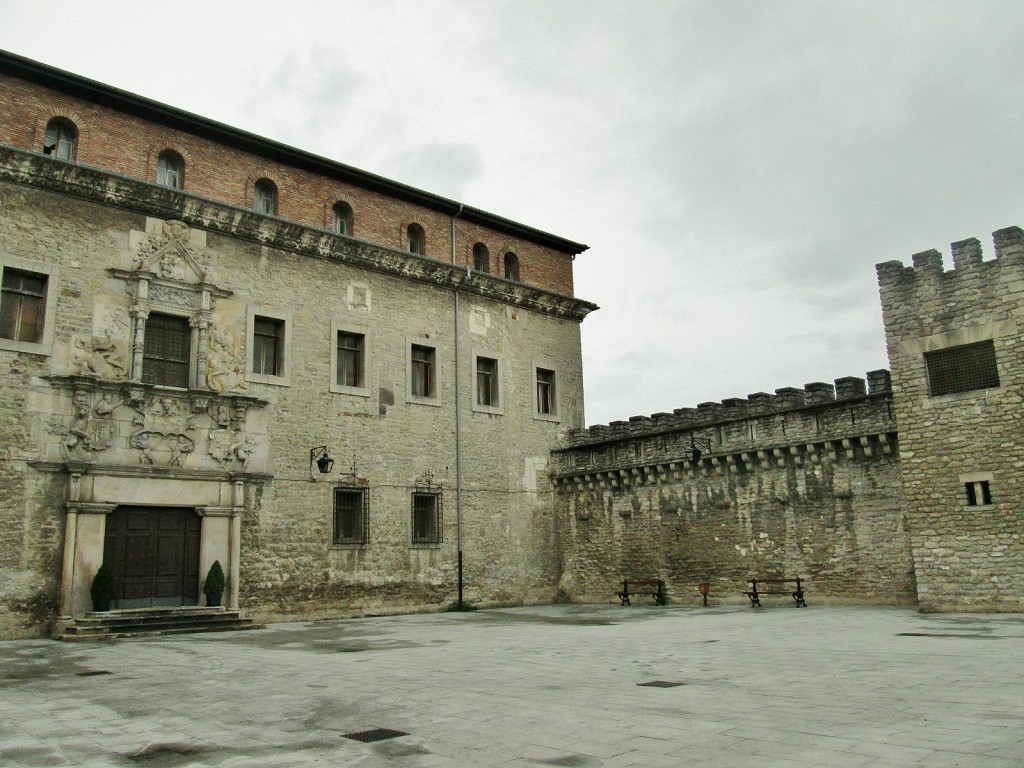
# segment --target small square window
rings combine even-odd
[[[966,502],[968,506],[985,506],[993,504],[990,490],[989,481],[985,480],[971,481],[965,483]]]
[[[436,350],[432,347],[413,344],[411,350],[410,391],[413,397],[428,398],[436,398]]]
[[[339,331],[337,335],[336,378],[336,384],[340,386],[358,388],[365,387],[364,369],[365,353],[365,336],[362,334]]]
[[[498,407],[499,403],[498,361],[492,358],[482,357],[476,357],[476,401],[477,405],[491,408]]]
[[[252,372],[258,374],[277,376],[281,375],[284,349],[284,320],[259,316],[255,316],[253,331],[253,349]]]
[[[368,540],[368,493],[367,489],[336,488],[334,494],[334,524],[333,543],[340,545],[365,545]]]
[[[7,269],[3,271],[2,286],[0,293],[0,337],[20,342],[37,343],[41,340],[43,332],[44,312],[46,301],[47,275]]]
[[[412,543],[417,544],[438,544],[442,542],[442,517],[441,494],[432,492],[415,492],[412,496]]]
[[[937,396],[960,393],[1000,386],[993,340],[956,346],[930,352],[924,353],[930,396]]]
[[[556,378],[555,371],[542,368],[536,368],[536,407],[537,413],[542,414],[551,415],[555,414],[557,405]]]
[[[191,328],[188,318],[152,313],[146,319],[144,343],[142,381],[147,383],[184,388],[189,387],[191,351]]]

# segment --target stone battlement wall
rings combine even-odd
[[[571,599],[585,601],[614,599],[615,585],[628,578],[660,577],[667,582],[672,602],[698,601],[697,584],[709,581],[714,601],[738,602],[750,576],[802,576],[818,601],[913,603],[916,588],[902,506],[898,443],[887,371],[874,371],[866,380],[852,377],[836,380],[836,385],[820,384],[702,405],[573,432],[553,454],[550,467],[563,546],[562,592]],[[693,439],[702,447],[694,462]]]

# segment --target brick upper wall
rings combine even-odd
[[[420,224],[426,232],[426,256],[447,262],[452,260],[452,215],[269,158],[17,78],[0,76],[0,143],[39,152],[43,146],[47,122],[57,115],[73,121],[79,131],[76,161],[130,177],[155,182],[159,154],[172,149],[184,158],[184,191],[245,208],[251,207],[254,181],[262,177],[270,178],[278,187],[278,216],[310,226],[331,228],[334,203],[344,200],[354,210],[352,236],[388,247],[404,249],[406,227],[413,222]],[[471,222],[456,220],[455,261],[471,267],[473,244],[483,242],[490,254],[490,272],[502,276],[504,255],[512,251],[520,262],[520,281],[563,295],[573,296],[572,254]]]

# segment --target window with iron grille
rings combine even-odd
[[[555,371],[542,368],[536,368],[536,405],[537,413],[542,414],[554,414],[556,411],[556,380]]]
[[[37,343],[42,337],[47,281],[47,275],[4,269],[0,292],[0,337],[16,341]]]
[[[284,321],[277,319],[259,316],[255,316],[253,330],[253,354],[252,369],[253,373],[276,376],[280,376],[283,361],[284,345]]]
[[[411,348],[411,372],[410,390],[412,395],[416,397],[432,398],[436,396],[435,367],[436,354],[434,348],[413,344]]]
[[[485,357],[476,357],[476,397],[477,405],[488,407],[498,407],[499,401],[498,360]]]
[[[930,396],[938,396],[996,387],[1000,386],[993,340],[957,346],[925,353],[924,357],[926,365]]]
[[[343,331],[339,331],[337,335],[337,360],[336,383],[341,386],[354,387],[364,387],[365,335]]]
[[[368,536],[369,494],[367,489],[359,488],[336,488],[334,492],[334,524],[333,543],[341,545],[363,545],[367,543]]]
[[[189,386],[191,349],[191,330],[188,318],[153,313],[146,319],[143,361],[142,380],[147,383],[186,388]]]
[[[412,543],[417,544],[436,544],[442,542],[442,513],[441,494],[434,492],[413,492],[412,497]]]

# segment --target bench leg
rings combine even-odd
[[[796,602],[796,607],[806,607],[806,603],[804,599],[802,591],[793,593],[793,597]]]
[[[762,607],[761,606],[759,599],[758,593],[753,593],[747,592],[748,596],[751,602],[750,608],[758,607]]]
[[[621,606],[631,605],[629,593],[618,593],[618,598],[619,596],[621,602]]]

